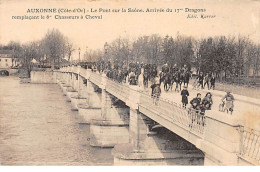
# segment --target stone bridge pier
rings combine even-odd
[[[83,78],[78,74],[74,74],[75,76],[73,80],[74,82],[74,87],[73,87],[77,92],[76,94],[71,96],[71,110],[76,111],[78,111],[78,105],[81,104],[87,103],[86,102],[87,98],[86,87],[84,83],[84,78]]]
[[[67,102],[71,102],[71,98],[72,96],[76,96],[77,94],[77,92],[74,88],[75,77],[73,73],[68,73],[66,74],[67,76],[67,80],[66,82],[67,84],[63,89],[67,97]]]
[[[62,90],[64,96],[66,96],[67,91],[66,90],[70,88],[70,89],[72,88],[70,83],[69,81],[70,73],[63,72],[59,74],[62,76],[60,76],[60,80],[58,77],[58,82]]]
[[[113,151],[114,159],[114,165],[192,165],[203,165],[204,159],[204,154],[193,145],[177,135],[155,122],[154,121],[138,111],[137,109],[130,108],[129,137],[129,142],[126,144],[119,144],[115,146]]]
[[[90,124],[91,120],[97,118],[99,118],[101,115],[101,95],[97,86],[93,84],[87,79],[84,81],[80,82],[81,88],[82,88],[80,92],[81,92],[81,96],[84,98],[86,98],[85,101],[79,103],[78,105],[78,109],[80,118],[79,123],[88,124]]]
[[[106,147],[113,147],[117,144],[122,143],[128,143],[129,134],[128,130],[129,122],[129,107],[126,106],[125,103],[115,97],[107,92],[105,89],[102,89],[101,106],[101,115],[97,118],[91,120],[90,127],[90,131],[91,139],[90,144],[91,146]]]

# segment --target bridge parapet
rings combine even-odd
[[[197,112],[191,109],[186,109],[181,106],[181,105],[166,99],[160,98],[157,100],[148,94],[142,93],[140,97],[140,106],[141,106],[152,111],[156,113],[161,117],[173,124],[179,126],[183,128],[187,131],[195,135],[200,138],[202,138],[203,137],[205,125],[206,125],[205,116],[201,115]]]
[[[91,82],[98,86],[102,86],[102,76],[99,74],[94,72],[90,72],[89,79]]]
[[[253,129],[248,128],[244,127],[240,127],[241,143],[240,151],[239,153],[239,157],[241,158],[241,162],[242,160],[250,162],[255,165],[259,165],[260,163],[260,132]]]

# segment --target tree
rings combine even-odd
[[[157,65],[162,63],[162,61],[160,57],[161,57],[160,55],[161,51],[162,39],[159,35],[154,34],[149,37],[148,48],[146,51],[147,55],[146,59],[150,61],[150,63],[155,64],[157,64]]]
[[[32,65],[31,62],[34,58],[36,59],[40,56],[40,52],[38,50],[38,46],[39,48],[38,42],[32,42],[22,45],[21,58],[22,56],[22,66],[27,72],[29,77],[30,77],[30,73],[32,69]]]
[[[45,55],[46,53],[47,58],[51,64],[52,68],[54,68],[55,63],[56,63],[60,64],[61,60],[64,56],[65,51],[66,53],[66,46],[67,48],[66,42],[67,44],[65,36],[58,30],[56,29],[51,29],[53,30],[48,30],[48,31],[42,41],[44,49]],[[69,52],[70,56],[71,54],[73,52]],[[69,49],[72,50],[74,49]],[[69,47],[71,47],[70,45]]]

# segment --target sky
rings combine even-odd
[[[0,0],[0,44],[6,44],[10,41],[17,41],[24,43],[31,41],[38,40],[44,37],[48,29],[57,28],[75,44],[75,47],[79,47],[82,49],[103,49],[105,42],[110,42],[119,37],[125,37],[133,40],[139,36],[154,34],[159,34],[162,36],[169,35],[174,37],[178,33],[182,35],[191,36],[197,38],[201,38],[210,36],[227,35],[240,35],[249,36],[254,42],[260,42],[260,1],[256,0],[186,0],[184,1],[178,0],[109,0],[53,0],[35,1],[31,0]],[[86,10],[92,8],[114,9],[129,8],[140,8],[144,9],[149,8],[166,8],[176,9],[180,8],[201,9],[206,9],[205,15],[215,15],[215,18],[207,19],[187,19],[188,14],[196,14],[183,12],[179,13],[111,13],[91,13],[91,15],[102,15],[103,20],[57,20],[53,19],[45,20],[14,20],[11,16],[36,15],[41,14],[32,14],[25,12],[31,8],[67,8],[71,9],[78,8],[85,8]],[[80,14],[67,14],[60,15],[82,15]],[[197,13],[199,17],[201,13]]]

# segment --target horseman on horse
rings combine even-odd
[[[160,83],[163,82],[164,82],[164,90],[167,91],[169,90],[171,84],[170,73],[170,69],[167,63],[163,65],[162,68],[162,72],[160,74]],[[169,88],[168,86],[169,84]]]
[[[148,87],[148,83],[150,71],[150,67],[149,69],[150,66],[148,65],[144,65],[143,81],[144,87],[148,88],[146,87]]]
[[[184,86],[188,87],[190,76],[191,78],[191,73],[188,69],[187,65],[183,65],[185,66],[181,69],[180,82],[180,90],[181,88],[182,82],[184,85]]]

